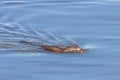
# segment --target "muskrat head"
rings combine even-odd
[[[71,46],[67,47],[64,49],[64,52],[77,52],[75,53],[79,52],[77,53],[83,53],[85,51],[83,49],[76,45]]]

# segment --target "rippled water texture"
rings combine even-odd
[[[0,3],[0,80],[57,80],[112,80],[120,80],[120,62],[119,64],[120,56],[120,28],[120,0],[2,0]],[[37,42],[37,44],[45,43],[46,44],[64,44],[66,45],[76,43],[85,48],[89,48],[90,50],[83,54],[60,54],[62,55],[57,54],[42,52],[38,50],[38,48],[31,46],[20,44],[18,41],[22,39]],[[21,50],[19,51],[11,51],[11,49],[16,50]],[[28,51],[24,51],[24,49],[27,50]]]

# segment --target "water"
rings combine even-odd
[[[62,55],[57,54],[41,52],[37,51],[38,52],[26,51],[19,52],[14,51],[10,51],[6,49],[0,51],[0,79],[3,80],[41,80],[39,79],[46,80],[50,80],[54,79],[61,80],[81,80],[79,79],[86,80],[107,80],[120,79],[120,68],[119,70],[120,65],[119,61],[120,43],[120,21],[120,8],[119,10],[120,5],[119,0],[64,0],[2,0],[4,1],[0,1],[0,23],[5,25],[12,26],[15,32],[16,32],[18,25],[27,30],[26,28],[31,28],[35,31],[38,32],[42,30],[43,31],[48,32],[57,37],[62,36],[77,43],[81,46],[85,48],[91,49],[87,52],[83,54],[60,54]],[[15,37],[11,38],[9,39],[12,40],[16,41]],[[28,34],[34,36],[33,32],[30,31],[31,34]],[[19,38],[19,36],[17,36],[17,41]],[[32,38],[28,38],[29,41]],[[28,48],[31,49],[30,45]],[[64,42],[62,43],[66,43],[68,41]],[[17,47],[16,47],[18,49],[22,49]],[[32,39],[33,41],[36,39]],[[44,34],[43,37],[45,36]],[[3,37],[5,36],[0,36]]]

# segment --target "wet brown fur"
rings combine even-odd
[[[84,51],[85,50],[79,47],[79,46],[75,44],[75,45],[70,46],[63,48],[62,48],[58,46],[52,45],[54,46],[44,45],[39,46],[41,47],[45,50],[50,52],[61,53],[83,53]],[[19,42],[30,44],[34,44],[32,42],[22,41]]]
[[[78,46],[76,45],[70,46],[63,48],[58,47],[53,45],[54,46],[49,46],[45,45],[40,47],[44,48],[46,51],[52,52],[61,53],[83,53],[84,50]]]

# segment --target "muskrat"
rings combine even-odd
[[[76,45],[70,46],[68,46],[64,48],[62,48],[58,46],[53,45],[53,46],[44,45],[40,46],[46,50],[46,51],[58,53],[83,53],[84,51],[85,50]]]
[[[75,45],[65,47],[63,48],[56,45],[48,46],[50,45],[40,45],[40,47],[41,47],[45,50],[49,52],[60,53],[82,53],[86,50],[81,48],[76,44],[73,44]],[[33,44],[33,42],[21,41],[20,42],[28,44]]]

